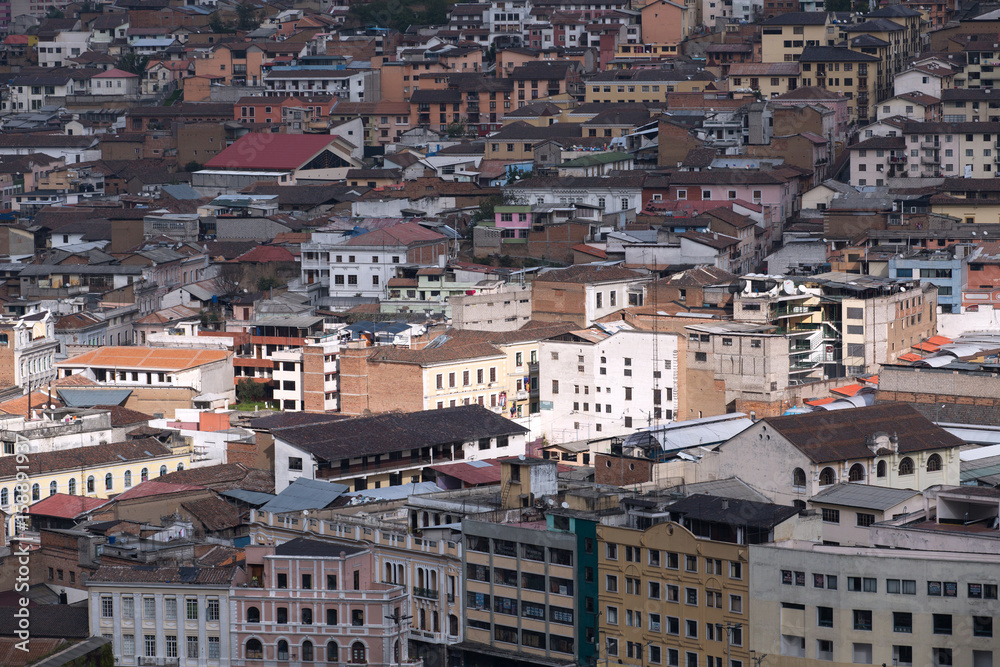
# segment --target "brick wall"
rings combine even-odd
[[[653,464],[651,460],[628,457],[621,457],[598,453],[595,460],[595,483],[625,486],[639,484],[652,481],[652,470]]]
[[[232,441],[227,443],[227,450],[226,463],[232,464],[235,463],[241,464],[251,468],[255,467],[258,455],[258,448],[256,443],[247,443]]]
[[[325,412],[324,369],[324,355],[322,347],[312,346],[304,346],[303,351],[303,412]]]

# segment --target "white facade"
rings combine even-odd
[[[627,307],[631,304],[630,297],[637,295],[641,296],[643,289],[643,284],[649,281],[649,277],[644,276],[640,278],[618,281],[594,282],[585,284],[585,312],[586,322],[588,326],[597,320]]]
[[[88,43],[91,32],[80,32],[66,31],[56,35],[55,39],[51,41],[40,42],[35,46],[38,59],[38,66],[50,68],[67,66],[70,58],[77,57],[88,50]]]
[[[318,282],[328,287],[330,296],[351,297],[357,296],[384,298],[385,287],[389,279],[396,276],[396,268],[407,261],[407,248],[403,246],[380,246],[346,245],[347,238],[340,234],[318,232],[313,234],[313,242],[302,244],[301,263],[302,281],[307,284]]]
[[[139,92],[139,77],[134,75],[111,76],[105,75],[94,76],[90,82],[90,94],[97,96],[136,96]]]
[[[325,70],[318,69],[314,70],[303,69],[292,71],[273,71],[264,77],[265,94],[271,96],[294,95],[306,94],[311,95],[331,95],[350,102],[377,101],[380,97],[376,77],[369,71]]]
[[[945,76],[935,75],[919,69],[911,69],[895,75],[893,95],[900,95],[906,93],[922,93],[938,99],[941,98],[942,90],[947,87],[946,82],[953,78],[950,72]]]
[[[213,587],[197,586],[186,583],[108,583],[87,581],[89,596],[90,626],[92,634],[111,640],[116,665],[175,665],[179,667],[229,667],[234,647],[229,631],[233,624],[230,613],[229,585]],[[189,641],[193,654],[189,655]]]
[[[287,350],[277,351],[271,354],[271,359],[275,364],[272,377],[274,381],[273,398],[283,410],[297,411],[302,409],[303,401],[302,361],[303,354],[301,347]]]
[[[677,334],[623,329],[609,336],[596,328],[589,331],[594,334],[572,340],[546,340],[541,342],[539,355],[541,415],[543,432],[552,444],[586,439],[627,435],[639,428],[673,421],[677,410]]]

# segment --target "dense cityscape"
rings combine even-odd
[[[0,0],[0,667],[274,667],[320,664],[377,667],[993,667],[1000,566],[1000,84],[1000,3],[965,0],[417,0]]]

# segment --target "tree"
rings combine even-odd
[[[192,160],[183,167],[186,172],[195,172],[201,170],[202,166],[201,164],[194,160]]]
[[[46,14],[46,18],[53,19],[60,19],[65,17],[64,12],[56,7],[50,7]]]
[[[256,287],[258,292],[265,292],[273,288],[280,287],[282,286],[281,282],[276,278],[271,276],[262,276],[258,278]]]
[[[467,125],[463,122],[457,121],[450,123],[447,127],[447,136],[450,138],[460,138],[466,136],[467,132]]]
[[[241,292],[241,287],[240,283],[242,275],[242,269],[238,264],[232,263],[222,263],[214,280],[214,286],[219,292],[221,296],[231,298]]]
[[[136,53],[128,53],[121,57],[116,64],[116,68],[139,76],[143,76],[149,63],[149,56],[134,54]]]
[[[237,400],[240,403],[258,403],[263,401],[266,396],[266,389],[264,385],[256,382],[250,378],[244,378],[239,381],[236,388]]]
[[[248,32],[258,29],[262,21],[262,14],[258,11],[256,7],[248,2],[244,2],[239,5],[236,10],[237,18],[237,29]]]
[[[213,12],[209,18],[209,26],[214,34],[222,34],[234,32],[234,28],[223,21],[223,20],[219,12]]]

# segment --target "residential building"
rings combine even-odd
[[[890,278],[911,279],[919,279],[921,285],[933,285],[937,287],[937,304],[941,313],[958,314],[962,312],[963,298],[969,279],[969,263],[975,260],[979,254],[976,250],[960,243],[944,250],[926,251],[922,252],[916,251],[895,255],[889,259],[888,269]]]
[[[630,305],[641,305],[642,284],[650,279],[646,274],[617,265],[584,264],[562,269],[554,269],[538,274],[532,284],[532,305],[533,317],[538,320],[552,322],[572,322],[581,327],[589,327],[597,320]]]
[[[598,578],[601,649],[611,660],[636,661],[646,664],[672,666],[717,663],[725,658],[728,665],[741,666],[749,664],[751,599],[749,594],[751,573],[744,555],[746,546],[698,537],[684,526],[664,520],[644,529],[598,525]]]
[[[805,507],[805,503],[828,487],[844,481],[881,487],[923,490],[938,484],[958,484],[958,450],[964,443],[957,437],[935,425],[908,404],[888,403],[860,408],[811,412],[763,419],[718,447],[718,473],[721,478],[737,476],[774,502]],[[818,433],[825,435],[821,440],[814,436]]]
[[[887,488],[842,481],[826,488],[808,500],[808,506],[819,512],[822,519],[822,537],[824,544],[871,547],[871,525],[907,514],[909,509],[923,506],[920,492],[909,489]]]
[[[556,665],[584,661],[597,654],[596,604],[598,591],[595,521],[577,513],[545,514],[544,520],[527,523],[493,523],[465,520],[462,526],[465,543],[463,554],[465,613],[465,642],[462,648],[466,662],[495,665],[516,661],[532,664]],[[510,467],[520,478],[537,465],[551,466],[554,482],[555,462],[528,459]]]
[[[586,103],[599,102],[620,104],[625,103],[658,102],[664,101],[667,93],[680,92],[690,92],[695,93],[704,91],[713,85],[716,77],[703,70],[695,71],[679,68],[612,70],[600,72],[586,80],[584,88]],[[659,4],[666,6],[677,6],[665,0],[660,0]]]
[[[266,95],[271,96],[302,95],[318,94],[329,95],[351,102],[378,102],[380,97],[379,70],[327,69],[308,67],[274,67],[262,77]]]
[[[675,333],[644,330],[625,325],[610,329],[610,324],[565,333],[543,341],[539,348],[543,431],[549,443],[563,443],[586,439],[628,435],[641,426],[657,425],[676,419],[679,396],[677,389],[678,365],[678,337]]]
[[[170,664],[188,666],[212,663],[222,667],[233,665],[234,621],[231,615],[231,587],[240,574],[236,567],[176,567],[113,565],[102,565],[87,581],[91,631],[110,640],[116,662],[123,665]]]
[[[876,105],[891,94],[891,77],[886,71],[886,63],[879,56],[865,52],[876,48],[860,45],[859,50],[830,46],[808,46],[803,48],[798,58],[801,70],[800,85],[804,87],[813,86],[835,90],[840,94],[848,98],[848,117],[862,124],[875,118]]]
[[[18,317],[0,319],[0,382],[6,386],[14,386],[26,389],[28,393],[56,378],[56,354],[59,348],[59,343],[55,336],[55,319],[49,311],[35,311]]]
[[[544,177],[534,177],[517,181],[508,187],[511,195],[521,201],[536,205],[547,204],[586,204],[597,207],[603,213],[623,213],[639,210],[642,204],[641,193],[646,176],[637,172],[629,172],[628,175],[611,176],[606,178],[598,177],[579,177],[563,178],[550,176]]]
[[[859,142],[850,146],[850,166],[851,172],[850,183],[857,187],[869,186],[884,187],[890,178],[905,178],[908,174],[909,151],[904,137],[886,137],[876,136]],[[914,162],[920,161],[920,157],[913,157]]]
[[[247,547],[246,569],[241,586],[233,588],[232,646],[237,654],[231,665],[248,665],[289,661],[294,664],[316,661],[379,665],[409,663],[407,640],[410,616],[405,586],[379,581],[373,549],[360,543],[351,544],[297,537],[276,546],[253,544]]]
[[[1000,137],[997,133],[997,124],[990,122],[913,122],[904,123],[902,131],[909,152],[908,173],[909,177],[984,178],[993,178],[1000,166]]]
[[[126,407],[149,413],[157,413],[173,416],[174,409],[191,407],[191,400],[198,395],[215,394],[225,396],[235,404],[235,389],[232,353],[223,350],[109,346],[100,348],[55,364],[61,378],[79,374],[101,385],[108,384],[118,387],[128,386],[132,391],[126,402]]]
[[[526,428],[479,406],[467,405],[450,408],[409,413],[392,413],[276,429],[272,431],[275,443],[275,483],[277,492],[284,490],[290,482],[301,477],[346,483],[356,490],[394,486],[420,481],[423,468],[434,463],[459,459],[471,460],[524,453]]]
[[[449,256],[449,245],[446,237],[415,222],[408,222],[358,235],[348,236],[335,230],[313,232],[312,243],[302,244],[302,281],[308,284],[317,283],[325,285],[330,296],[356,296],[384,298],[389,280],[396,277],[397,268],[403,263],[413,263],[431,265],[440,263],[441,259]]]
[[[804,48],[817,46],[832,47],[837,43],[839,36],[830,15],[826,12],[783,12],[765,20],[762,24],[761,53],[761,60],[766,63],[779,62],[791,62],[797,60]]]
[[[750,624],[749,644],[779,665],[807,665],[821,660],[842,663],[915,665],[987,664],[1000,649],[993,629],[996,582],[982,573],[993,565],[997,556],[984,553],[971,559],[968,554],[937,545],[954,544],[952,532],[919,550],[833,546],[813,542],[791,541],[749,547],[749,567],[753,575],[750,584],[754,621]]]
[[[512,331],[522,326],[532,318],[531,294],[532,290],[531,284],[506,283],[500,286],[499,291],[472,295],[454,296],[450,299],[452,318],[452,325],[457,329],[467,329],[493,331]]]

